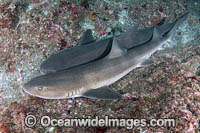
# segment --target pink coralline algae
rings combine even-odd
[[[71,9],[71,15],[73,19],[74,17],[74,20],[77,16],[77,9],[78,7],[74,4],[72,4]]]

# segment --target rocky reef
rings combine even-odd
[[[142,1],[136,0],[98,0],[94,1],[90,0],[82,0],[78,1],[72,0],[16,0],[12,1],[8,0],[1,0],[0,3],[0,112],[0,131],[4,133],[11,132],[50,132],[54,133],[69,132],[148,132],[198,132],[197,121],[200,116],[200,20],[200,1],[190,0],[176,0],[172,1],[160,0],[146,0]],[[120,34],[131,26],[139,24],[139,29],[156,25],[164,18],[169,19],[173,21],[187,12],[189,12],[188,18],[178,29],[173,43],[166,45],[164,50],[156,52],[151,58],[155,63],[152,66],[136,69],[117,82],[110,86],[123,95],[123,99],[114,101],[94,100],[83,98],[56,100],[47,100],[29,96],[22,91],[22,87],[25,82],[34,77],[42,74],[39,70],[40,63],[50,55],[61,50],[78,45],[81,35],[88,29],[92,29],[94,37],[101,39]],[[125,127],[66,127],[53,126],[44,127],[40,125],[39,118],[45,115],[58,119],[75,118],[83,118],[89,116],[93,118],[97,117],[102,118],[108,116],[112,118],[145,118],[149,120],[154,118],[158,119],[163,118],[174,118],[176,121],[175,127],[134,127],[130,130]],[[30,114],[36,116],[38,121],[34,127],[27,127],[24,122],[25,117]]]

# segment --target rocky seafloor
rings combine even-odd
[[[50,132],[54,133],[69,132],[99,132],[97,133],[109,132],[198,132],[197,123],[197,119],[200,118],[200,1],[196,0],[176,0],[172,1],[160,0],[146,0],[142,1],[136,0],[99,0],[95,1],[89,0],[82,0],[78,1],[72,0],[60,0],[16,0],[12,1],[2,0],[0,2],[0,112],[0,132],[4,133],[13,132],[23,132],[27,133],[32,132]],[[123,95],[122,99],[113,101],[101,100],[95,100],[83,98],[56,100],[47,100],[27,95],[22,90],[23,84],[35,76],[43,74],[39,70],[40,63],[50,55],[65,48],[70,48],[78,44],[81,36],[87,29],[92,29],[94,36],[98,39],[106,38],[110,36],[117,35],[126,30],[131,26],[139,23],[140,28],[153,26],[164,18],[169,18],[173,21],[185,13],[189,12],[188,18],[179,28],[172,44],[165,46],[164,50],[155,52],[151,58],[156,63],[150,66],[135,69],[120,80],[110,86]],[[108,116],[111,118],[144,118],[148,119],[157,118],[173,118],[177,121],[175,127],[133,127],[133,129],[127,129],[123,127],[61,127],[57,126],[53,127],[44,127],[39,124],[39,119],[37,125],[30,128],[25,125],[24,121],[25,117],[30,114],[34,115],[38,118],[47,115],[53,118],[61,119],[72,118],[81,118],[90,116],[94,119],[96,115],[101,118]]]

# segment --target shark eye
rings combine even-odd
[[[42,88],[44,87],[38,87],[36,88],[38,91],[42,91]]]
[[[48,87],[44,87],[43,86],[35,88],[39,91],[43,91]]]

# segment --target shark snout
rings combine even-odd
[[[30,87],[29,83],[25,83],[23,86],[23,91],[27,93],[27,94],[31,94],[31,85]]]
[[[23,85],[23,91],[28,94],[34,96],[39,96],[42,94],[40,94],[42,91],[42,87],[32,85],[30,82],[30,81],[26,83]]]

